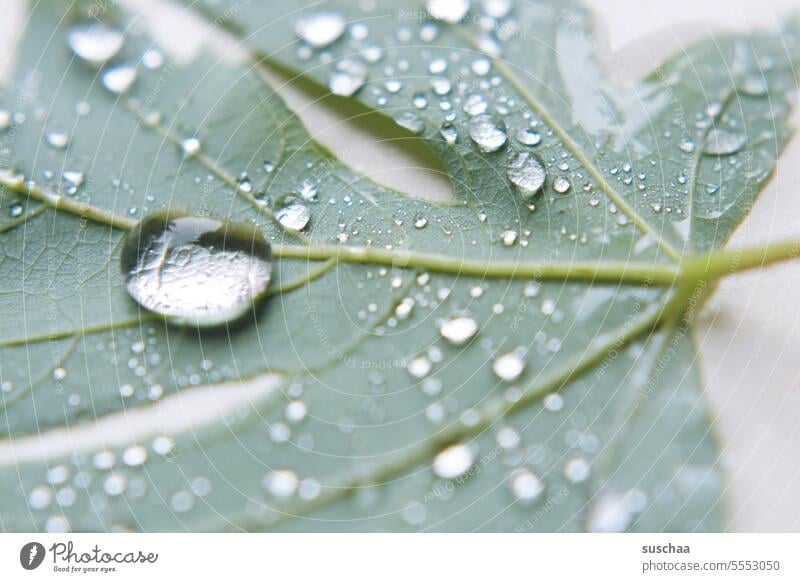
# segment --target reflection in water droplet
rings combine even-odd
[[[471,468],[475,461],[475,455],[472,449],[467,445],[462,443],[458,443],[450,446],[438,453],[433,461],[433,471],[436,476],[445,479],[454,479],[463,475]]]
[[[337,62],[335,70],[330,73],[328,81],[329,88],[332,93],[336,95],[347,97],[354,95],[365,83],[367,76],[367,67],[365,63],[359,59],[351,58],[345,58]]]
[[[497,122],[490,114],[481,114],[471,119],[469,123],[469,133],[471,138],[483,152],[488,153],[495,152],[505,145],[507,138],[502,122]]]
[[[127,235],[121,256],[121,264],[128,293],[143,307],[172,319],[178,323],[203,326],[220,324],[238,318],[250,310],[254,302],[264,296],[270,281],[272,268],[270,246],[262,233],[251,225],[189,215],[176,211],[160,211],[145,218]]]
[[[713,128],[709,131],[707,135],[703,151],[707,154],[712,155],[728,155],[738,152],[746,143],[746,137],[744,133],[735,132],[724,129]]]
[[[541,189],[545,181],[546,175],[545,169],[542,162],[538,157],[527,152],[520,152],[512,156],[509,161],[507,173],[509,179],[519,192],[525,197],[530,197]]]
[[[511,352],[500,356],[493,361],[492,368],[496,376],[502,380],[511,382],[519,378],[524,370],[525,364],[520,355],[516,352]]]
[[[119,52],[123,45],[123,36],[121,31],[102,24],[90,24],[76,26],[70,29],[67,34],[67,43],[74,54],[84,61],[94,64],[100,64],[112,58]]]
[[[310,209],[303,198],[293,193],[288,193],[278,197],[273,204],[273,212],[280,225],[289,230],[296,231],[301,231],[308,225],[311,215]]]
[[[440,332],[443,338],[452,344],[458,346],[463,345],[473,338],[476,334],[478,330],[478,324],[473,318],[466,316],[458,316],[444,321],[440,326]]]
[[[299,37],[314,48],[322,48],[327,46],[335,41],[341,36],[345,29],[346,24],[344,19],[340,14],[331,12],[319,12],[302,17],[295,23],[295,32]]]
[[[426,0],[426,8],[428,12],[433,18],[451,23],[456,23],[462,20],[469,10],[471,4],[471,0]]]

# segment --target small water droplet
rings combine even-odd
[[[524,360],[517,351],[507,353],[496,358],[491,366],[496,376],[502,380],[509,382],[513,382],[519,378],[524,370],[525,366]]]
[[[121,263],[128,293],[143,307],[181,323],[200,325],[216,325],[239,317],[252,309],[252,304],[265,294],[271,278],[271,249],[263,234],[250,224],[227,222],[212,218],[193,216],[176,211],[160,211],[145,218],[127,235],[122,252]]]
[[[507,174],[510,181],[523,196],[527,198],[538,192],[544,184],[546,176],[544,165],[538,157],[527,152],[519,152],[511,157],[508,164]]]
[[[545,489],[545,486],[539,477],[527,469],[518,469],[512,473],[509,483],[513,494],[516,499],[525,504],[533,503],[540,499]]]
[[[517,131],[515,136],[516,140],[520,143],[527,146],[534,146],[538,145],[541,141],[541,135],[536,131],[532,129],[526,128],[522,128]]]
[[[432,363],[428,357],[420,355],[414,358],[408,363],[407,368],[408,373],[413,377],[419,379],[423,378],[429,374],[432,368]]]
[[[304,16],[297,20],[295,27],[295,31],[298,36],[312,47],[317,48],[323,48],[329,45],[335,41],[343,34],[346,24],[345,20],[340,14],[332,12],[318,12]]]
[[[478,324],[473,318],[466,316],[458,316],[446,320],[440,324],[440,335],[450,343],[458,346],[463,345],[470,341],[477,333],[478,329]]]
[[[500,239],[503,246],[509,247],[513,246],[516,242],[518,238],[518,233],[513,230],[506,230],[500,233]]]
[[[561,193],[566,193],[571,188],[571,184],[569,180],[563,177],[559,177],[554,180],[553,184],[553,188],[556,192]]]
[[[450,144],[456,143],[458,136],[458,132],[454,125],[449,122],[444,122],[440,129],[440,133],[445,140]]]
[[[75,55],[84,61],[94,64],[100,64],[112,58],[119,52],[123,45],[123,36],[120,30],[101,24],[90,24],[71,27],[67,33],[67,41],[68,45]]]
[[[12,116],[10,112],[6,110],[0,110],[0,131],[4,131],[10,128],[12,120]]]
[[[365,63],[359,59],[351,58],[344,58],[337,62],[336,67],[329,75],[328,84],[329,88],[334,95],[349,97],[353,95],[361,89],[365,83],[367,78],[367,67]]]
[[[201,143],[199,139],[195,137],[189,137],[182,140],[180,144],[183,152],[185,156],[189,157],[195,155],[200,151],[201,147]]]
[[[745,146],[747,140],[744,133],[735,132],[724,129],[713,128],[708,132],[703,150],[704,154],[715,155],[729,155],[735,153],[740,150]]]
[[[24,210],[24,206],[18,202],[13,202],[9,207],[9,216],[12,218],[17,218],[23,215]]]
[[[470,94],[464,102],[463,109],[467,114],[473,117],[487,112],[488,104],[481,94]]]
[[[424,216],[419,215],[415,217],[414,222],[414,227],[417,229],[422,229],[426,227],[428,223],[428,219]]]
[[[129,466],[139,466],[144,464],[148,458],[147,450],[141,446],[131,446],[124,450],[122,457],[124,463]]]
[[[115,94],[121,94],[126,92],[131,88],[137,77],[136,69],[132,66],[127,64],[120,64],[104,71],[102,75],[102,82],[105,88]]]
[[[397,124],[413,133],[418,134],[424,131],[425,125],[422,119],[416,114],[410,111],[406,111],[395,117],[395,120]]]
[[[52,132],[47,135],[47,141],[49,145],[56,149],[64,149],[68,145],[69,139],[67,133],[57,132]]]
[[[589,464],[585,459],[579,457],[572,459],[565,464],[564,473],[566,478],[573,483],[579,483],[588,479],[590,475],[591,471]]]
[[[488,153],[495,152],[505,145],[507,138],[502,122],[497,122],[491,115],[485,114],[481,114],[471,119],[469,123],[469,133],[471,138],[483,152]]]
[[[445,479],[455,479],[465,474],[471,468],[475,461],[475,455],[472,448],[467,445],[462,443],[458,443],[450,446],[439,452],[435,457],[433,461],[433,471],[436,476]]]
[[[265,475],[262,481],[264,488],[272,495],[276,497],[287,497],[293,495],[297,489],[299,483],[297,475],[292,470],[278,470],[272,471]]]
[[[471,0],[426,0],[426,11],[435,19],[451,23],[458,23],[465,17],[470,8]]]
[[[307,227],[311,216],[311,212],[303,197],[297,195],[293,193],[288,193],[277,197],[273,204],[273,212],[280,225],[289,230],[294,231],[300,231]]]

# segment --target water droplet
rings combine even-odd
[[[414,227],[417,229],[422,229],[426,227],[428,223],[428,219],[425,217],[420,215],[415,217],[414,222]]]
[[[470,64],[470,68],[475,75],[480,76],[484,76],[488,74],[491,69],[491,61],[486,58],[479,58],[474,61]]]
[[[470,94],[464,102],[463,109],[467,114],[473,117],[487,112],[488,104],[481,94]]]
[[[703,150],[705,154],[714,155],[729,155],[735,153],[744,147],[747,141],[745,133],[735,132],[724,129],[713,128],[708,132]]]
[[[285,415],[288,420],[293,423],[301,422],[307,416],[307,409],[305,404],[301,401],[292,401],[286,406]]]
[[[510,10],[512,5],[512,0],[482,0],[482,7],[485,14],[493,18],[498,19],[504,18]]]
[[[429,374],[432,368],[432,362],[425,356],[417,356],[410,361],[407,366],[407,371],[412,377],[420,379],[423,378]]]
[[[119,52],[123,45],[123,36],[121,31],[102,24],[81,25],[70,28],[67,34],[67,41],[68,45],[75,55],[87,62],[94,64],[100,64],[112,58]]]
[[[359,59],[349,58],[344,58],[337,62],[335,70],[330,73],[328,81],[329,88],[334,95],[349,97],[355,94],[358,90],[362,88],[367,78],[367,67],[365,63]]]
[[[508,177],[511,182],[524,197],[528,198],[539,191],[544,184],[546,176],[544,165],[538,157],[527,152],[519,152],[511,157],[509,161],[507,172]]]
[[[450,144],[454,144],[458,138],[458,132],[454,125],[449,122],[444,122],[440,129],[440,133],[445,140]]]
[[[447,447],[436,455],[433,461],[433,471],[436,476],[445,479],[455,479],[465,474],[471,468],[475,461],[475,455],[471,447],[463,443],[459,443]]]
[[[130,446],[123,452],[122,459],[125,464],[129,466],[139,466],[143,464],[147,461],[148,455],[147,450],[141,446]]]
[[[494,360],[492,367],[493,371],[498,378],[505,381],[512,382],[518,379],[524,370],[525,364],[520,355],[516,352],[511,352],[500,356]]]
[[[626,531],[631,524],[634,517],[643,507],[637,507],[638,502],[643,495],[640,491],[635,490],[624,495],[606,493],[597,497],[589,510],[587,520],[587,529],[594,533],[621,533]]]
[[[462,20],[469,10],[471,4],[471,0],[426,0],[426,11],[435,19],[442,20],[451,23],[457,23]]]
[[[568,480],[574,483],[579,483],[588,479],[590,475],[591,471],[589,464],[584,458],[574,458],[567,462],[564,469],[564,474]]]
[[[145,218],[127,235],[122,252],[122,268],[128,293],[143,307],[181,323],[200,325],[216,325],[239,317],[252,309],[252,304],[265,294],[271,278],[271,249],[263,234],[250,224],[227,222],[212,218],[192,216],[176,211],[160,211]]]
[[[506,230],[500,233],[500,239],[503,246],[509,247],[513,246],[516,242],[518,237],[518,233],[513,230]]]
[[[152,48],[145,51],[142,56],[141,61],[144,67],[151,70],[159,69],[163,65],[164,59],[163,53],[156,49]]]
[[[390,79],[383,85],[389,93],[398,93],[403,87],[403,83],[401,83],[399,79]]]
[[[262,483],[265,489],[271,494],[276,497],[288,497],[295,493],[299,484],[297,475],[292,470],[277,470],[271,472],[264,476]]]
[[[431,86],[435,94],[439,96],[443,96],[448,94],[452,90],[452,85],[449,79],[439,77],[441,78],[435,78],[431,80]]]
[[[201,143],[199,139],[195,137],[190,137],[182,140],[180,144],[183,152],[185,156],[189,157],[195,155],[200,151],[201,147]]]
[[[418,134],[424,130],[425,126],[423,120],[416,114],[410,111],[406,111],[395,117],[395,120],[397,124],[413,133]]]
[[[273,212],[280,225],[289,230],[294,231],[301,231],[308,225],[311,216],[311,212],[303,197],[297,195],[293,193],[288,193],[278,197],[273,204]]]
[[[680,141],[679,148],[680,150],[686,153],[691,153],[695,151],[696,145],[691,139],[685,138]]]
[[[564,404],[564,399],[560,394],[556,393],[552,393],[545,396],[543,400],[543,404],[546,410],[553,412],[558,412],[563,408]]]
[[[135,68],[127,64],[120,64],[104,71],[102,75],[102,82],[105,88],[115,94],[121,94],[126,92],[131,88],[137,77],[137,73]]]
[[[242,174],[239,179],[237,183],[237,190],[247,194],[252,193],[253,189],[252,182],[246,174]]]
[[[23,215],[24,210],[24,206],[18,202],[13,202],[9,207],[9,216],[12,218],[17,218]]]
[[[127,488],[127,479],[124,475],[118,474],[113,474],[108,476],[103,483],[103,489],[108,496],[118,496],[124,493]]]
[[[532,503],[540,499],[545,489],[544,485],[540,478],[527,469],[520,469],[513,472],[509,482],[513,494],[516,499],[524,503]]]
[[[450,343],[457,346],[463,345],[470,341],[477,333],[478,329],[478,324],[473,318],[466,316],[457,316],[444,321],[440,326],[440,335]]]
[[[471,138],[483,152],[488,153],[495,152],[505,145],[507,138],[502,122],[496,122],[492,116],[487,114],[481,114],[471,119],[469,123],[469,133]]]
[[[31,509],[38,510],[47,508],[52,502],[53,496],[52,491],[49,487],[43,486],[37,486],[32,489],[28,496],[28,503]]]
[[[295,25],[295,31],[298,36],[312,47],[317,48],[322,48],[328,46],[339,38],[345,30],[346,23],[344,18],[340,14],[332,12],[319,12],[304,16],[297,21]]]
[[[10,128],[12,120],[12,116],[10,112],[6,110],[0,110],[0,131],[4,131]]]
[[[556,192],[561,193],[566,193],[571,188],[571,184],[568,179],[563,177],[559,177],[554,180],[553,184],[553,188]]]
[[[536,131],[532,129],[526,128],[522,128],[518,130],[515,136],[516,140],[520,143],[527,146],[534,146],[538,145],[541,141],[541,135]]]
[[[56,149],[64,149],[68,145],[69,139],[67,133],[57,132],[52,132],[47,135],[47,141],[49,145]]]

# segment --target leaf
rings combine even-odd
[[[798,32],[712,39],[663,64],[652,76],[624,89],[611,84],[595,61],[585,12],[561,3],[516,5],[503,26],[487,32],[478,5],[460,25],[430,21],[419,8],[387,1],[367,14],[350,2],[327,2],[324,9],[345,16],[350,30],[322,51],[309,51],[294,37],[296,19],[324,8],[280,1],[267,3],[213,2],[203,9],[211,28],[224,25],[245,41],[247,61],[234,65],[207,53],[186,65],[170,61],[152,70],[141,65],[129,95],[117,96],[103,87],[97,70],[75,59],[63,41],[70,26],[87,21],[82,9],[35,3],[18,54],[16,83],[0,104],[26,116],[8,132],[3,208],[21,205],[0,227],[0,369],[3,402],[0,482],[10,494],[0,503],[2,529],[273,530],[721,530],[724,526],[722,481],[690,333],[694,311],[713,288],[713,276],[692,277],[696,265],[718,265],[719,250],[753,203],[785,142]],[[118,268],[121,241],[134,220],[166,207],[258,224],[276,247],[274,294],[245,321],[221,331],[174,328],[136,306],[126,294]],[[390,190],[353,171],[314,141],[266,81],[265,68],[300,74],[322,87],[347,58],[363,59],[369,82],[341,106],[374,110],[401,120],[439,159],[452,180],[456,202],[437,204]],[[173,434],[153,430],[132,446],[99,442],[81,454],[15,459],[40,433],[69,435],[103,419],[117,422],[213,384],[233,392],[235,383],[260,386],[253,398],[209,423]],[[265,202],[306,182],[320,192],[305,236],[281,230]],[[504,127],[509,142],[496,152],[484,153],[470,139],[465,102],[473,94]],[[545,162],[548,178],[543,190],[528,201],[507,180],[510,157],[526,150]],[[135,63],[153,44],[135,15],[116,11],[100,15],[109,26],[132,27],[118,60]],[[480,325],[476,339],[457,347],[440,336],[441,321],[466,312]],[[498,358],[517,349],[526,366],[518,380],[503,381],[492,368]],[[437,96],[431,85],[431,61],[445,59],[451,92]],[[439,455],[451,446],[469,462],[448,477]],[[704,154],[732,136],[747,139],[732,155]],[[537,131],[542,143],[527,147],[514,138],[525,127]],[[197,135],[200,155],[185,157],[180,141]],[[85,181],[72,196],[64,172],[82,172]],[[70,135],[64,150],[45,145],[53,131]],[[414,360],[432,367],[421,379],[408,372]],[[459,138],[450,144],[439,129],[450,122]],[[557,176],[569,180],[567,192],[554,189]],[[253,187],[251,193],[237,185],[245,173]]]

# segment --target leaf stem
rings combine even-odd
[[[343,263],[361,263],[378,264],[402,268],[418,268],[457,275],[491,278],[524,279],[571,279],[636,283],[645,282],[662,286],[673,286],[680,273],[673,265],[637,263],[628,263],[621,261],[578,261],[566,263],[544,262],[520,262],[512,260],[497,260],[467,259],[448,255],[401,249],[386,250],[381,248],[366,246],[362,247],[319,244],[306,247],[295,245],[273,245],[273,256],[286,259],[324,260],[333,259]]]

